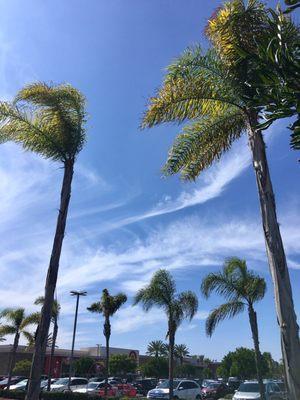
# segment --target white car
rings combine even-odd
[[[20,390],[25,391],[27,388],[28,379],[25,379],[15,384],[10,386],[10,390]]]
[[[50,391],[55,392],[67,392],[68,390],[68,386],[69,378],[59,378],[55,383],[50,385]],[[70,390],[73,391],[76,389],[86,388],[88,381],[87,379],[78,377],[72,377],[71,380],[70,386]]]
[[[235,393],[232,400],[259,400],[261,399],[259,391],[259,386],[257,381],[246,381],[241,384],[239,388]],[[279,386],[275,383],[271,381],[264,381],[265,393],[266,400],[284,400],[284,396]]]
[[[201,400],[201,389],[199,385],[195,381],[191,380],[186,380],[174,379],[173,384],[173,391],[174,399],[193,400]],[[169,396],[169,380],[166,380],[160,384],[154,389],[150,390],[147,395],[147,398],[152,400],[161,399],[167,399]]]

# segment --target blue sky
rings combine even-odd
[[[196,183],[184,184],[176,177],[162,179],[160,171],[169,148],[180,127],[167,125],[140,133],[138,128],[148,98],[160,84],[167,65],[189,45],[200,43],[204,46],[203,33],[206,20],[221,2],[217,0],[92,0],[88,2],[51,0],[2,1],[0,6],[0,94],[2,99],[9,99],[23,85],[36,80],[71,83],[86,95],[88,104],[88,142],[77,163],[68,224],[61,263],[57,295],[62,305],[59,339],[59,347],[70,347],[74,307],[74,299],[67,294],[73,289],[86,289],[89,295],[81,302],[76,348],[103,343],[101,319],[85,311],[87,306],[97,300],[104,286],[114,293],[121,290],[128,294],[130,300],[113,319],[112,345],[139,349],[143,353],[149,340],[165,338],[166,322],[162,312],[154,309],[146,315],[140,308],[131,306],[132,297],[137,290],[148,282],[152,274],[160,267],[168,268],[175,277],[179,290],[193,289],[199,296],[200,308],[196,318],[190,324],[184,323],[178,332],[177,342],[187,344],[192,354],[203,354],[214,359],[221,359],[224,354],[238,346],[252,346],[247,314],[219,326],[211,340],[204,335],[204,320],[209,310],[223,301],[215,296],[207,301],[200,296],[199,286],[204,275],[220,268],[225,257],[236,255],[246,259],[249,266],[264,276],[268,285],[267,296],[257,305],[262,351],[271,351],[275,358],[280,358],[279,338],[274,307],[273,292],[264,248],[255,180],[250,161],[250,155],[245,138],[241,139],[224,158],[201,176]],[[0,292],[1,306],[25,306],[28,312],[36,309],[32,304],[35,298],[42,294],[56,219],[62,172],[59,165],[23,151],[12,143],[0,146],[0,267],[1,279]],[[299,187],[299,153],[289,151],[288,121],[281,121],[266,131],[267,148],[278,208],[278,214],[289,263],[296,310],[300,318],[300,302],[299,281],[300,276]]]

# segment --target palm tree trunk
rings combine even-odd
[[[53,360],[55,349],[57,336],[58,330],[57,318],[54,319],[54,324],[53,333],[51,350],[49,364],[48,380],[47,387],[47,391],[50,391],[51,381],[53,369]]]
[[[109,367],[109,343],[111,332],[111,328],[110,324],[109,317],[107,317],[105,318],[104,329],[104,333],[106,340],[106,351],[105,370],[105,392],[104,394],[106,400],[107,398],[108,387]]]
[[[40,379],[43,368],[49,328],[51,319],[54,296],[56,285],[63,240],[64,239],[66,223],[71,192],[71,186],[74,168],[74,160],[67,160],[64,164],[64,174],[62,187],[59,213],[58,215],[56,229],[48,271],[45,288],[44,304],[41,311],[41,317],[36,338],[32,364],[27,395],[26,400],[38,400],[40,392]]]
[[[10,357],[9,367],[8,372],[8,382],[6,388],[8,390],[9,390],[11,381],[12,373],[15,363],[16,354],[19,342],[20,334],[19,332],[16,332],[14,339],[14,341],[12,351]]]
[[[169,400],[172,400],[173,398],[173,387],[174,369],[174,351],[175,337],[175,333],[171,323],[170,325],[169,323]]]
[[[248,308],[248,312],[251,329],[254,344],[256,364],[257,376],[259,386],[260,396],[261,400],[265,400],[265,391],[263,382],[262,371],[262,358],[259,345],[259,338],[258,331],[257,316],[255,311],[254,310],[252,305],[250,304]]]
[[[295,312],[288,268],[277,218],[275,200],[267,161],[264,142],[261,131],[256,131],[253,127],[257,125],[257,116],[251,116],[248,132],[249,142],[253,158],[253,165],[255,172],[258,189],[265,241],[268,259],[274,287],[277,318],[280,329],[282,353],[286,376],[290,400],[300,400],[300,352],[299,329]]]

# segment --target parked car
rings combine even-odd
[[[184,380],[174,379],[173,384],[174,395],[174,399],[179,399],[190,400],[201,399],[201,389],[199,385],[195,381],[186,379]],[[157,386],[157,388],[150,390],[147,395],[147,398],[152,400],[159,399],[168,398],[169,394],[169,380],[166,380],[161,384]]]
[[[96,382],[101,383],[99,382],[104,382],[104,378],[102,377],[93,377],[89,379],[89,382]]]
[[[204,388],[202,387],[207,387],[209,384],[218,382],[218,381],[211,379],[206,379],[202,380],[202,382],[201,387]]]
[[[138,394],[145,396],[146,396],[149,391],[153,389],[157,386],[157,380],[155,379],[143,379],[136,381],[133,385],[136,389]]]
[[[249,399],[249,400],[253,399],[258,400],[260,399],[259,386],[257,381],[246,381],[241,384],[239,388],[235,393],[232,400],[240,400]],[[265,393],[266,400],[284,400],[284,396],[281,391],[278,385],[272,381],[264,381]]]
[[[68,387],[69,378],[59,378],[55,383],[50,385],[50,391],[57,392],[65,392],[69,390]],[[88,381],[87,379],[78,377],[71,377],[70,390],[73,391],[77,389],[86,388]]]
[[[201,393],[202,399],[211,399],[216,400],[223,397],[229,393],[229,389],[227,385],[221,382],[212,382],[207,385],[207,386],[202,388]]]
[[[238,389],[242,382],[239,378],[235,377],[229,377],[228,380],[227,385],[229,388],[231,393],[232,393],[236,390]]]
[[[16,390],[25,391],[27,390],[28,380],[29,379],[24,379],[17,383],[10,386],[10,390]]]
[[[78,393],[85,393],[95,395],[99,395],[97,396],[104,397],[105,395],[105,382],[101,381],[103,382],[89,382],[86,387],[82,388],[74,389],[73,392]],[[107,389],[107,393],[108,397],[117,397],[119,394],[118,388],[108,383]]]
[[[124,383],[116,385],[119,392],[122,396],[129,397],[136,397],[137,393],[137,389],[131,384],[127,383]]]
[[[278,385],[285,400],[289,397],[286,396],[288,396],[286,387],[284,381],[280,380],[273,380],[275,381],[272,381]]]
[[[13,376],[11,379],[10,385],[12,385],[16,384],[21,381],[27,378],[23,376]],[[5,389],[7,385],[8,381],[8,378],[3,379],[5,380],[0,381],[0,389]]]

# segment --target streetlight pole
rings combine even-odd
[[[82,296],[86,296],[87,292],[85,291],[72,291],[70,292],[71,296],[76,296],[76,306],[74,323],[73,334],[72,345],[70,361],[69,368],[69,375],[68,388],[70,391],[70,386],[73,367],[74,348],[75,342],[76,331],[77,323],[78,312],[79,304],[79,297]]]

